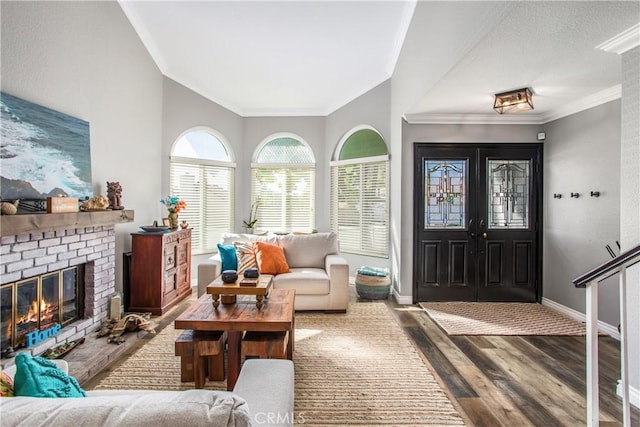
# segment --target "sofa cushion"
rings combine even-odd
[[[16,369],[16,373],[14,379],[15,396],[45,397],[84,397],[85,393],[75,378],[68,375],[63,371],[54,363],[42,357],[32,357],[29,353],[21,352],[15,357]]]
[[[0,372],[0,397],[14,397],[14,387],[13,380],[11,376],[4,372]]]
[[[336,254],[339,252],[337,235],[333,232],[325,232],[323,233],[315,233],[304,235],[290,235],[280,236],[278,241],[280,246],[284,248],[286,258],[290,268],[306,267],[321,268],[325,268],[325,256],[332,254]]]
[[[280,274],[274,277],[274,287],[278,289],[295,289],[297,295],[325,295],[330,293],[330,281],[325,270],[317,268],[291,268],[291,273]]]
[[[222,266],[222,271],[229,270],[238,270],[238,258],[236,252],[236,247],[233,245],[224,245],[219,243],[217,245],[218,251],[220,255]]]
[[[290,270],[286,260],[283,248],[276,245],[262,242],[255,242],[256,248],[256,258],[259,270],[261,274],[268,274],[275,275],[289,272]]]
[[[124,390],[115,390],[110,393],[106,392],[94,393],[90,391],[87,398],[51,399],[20,397],[8,399],[1,399],[2,425],[11,426],[23,425],[32,427],[71,426],[145,426],[153,427],[164,426],[251,426],[251,416],[245,400],[235,394],[228,392],[205,390],[131,392]]]
[[[256,258],[256,248],[252,242],[246,242],[238,241],[233,243],[235,248],[236,248],[238,261],[238,272],[242,273],[248,268],[257,268],[258,266]]]
[[[261,236],[252,234],[228,233],[222,233],[221,238],[219,243],[228,245],[230,244],[234,244],[234,242],[252,242],[259,241],[268,243],[277,244],[277,236],[269,235],[265,236]]]

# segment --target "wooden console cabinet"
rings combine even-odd
[[[191,294],[191,230],[184,229],[165,233],[132,233],[132,249],[129,311],[140,312],[150,312],[155,315],[162,315],[171,307]]]

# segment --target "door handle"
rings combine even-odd
[[[485,232],[482,233],[482,238],[485,239],[488,237],[488,234]]]

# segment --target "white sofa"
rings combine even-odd
[[[345,258],[339,255],[339,244],[336,233],[330,232],[324,233],[276,235],[262,236],[247,234],[226,233],[222,235],[220,243],[230,245],[237,241],[248,242],[259,241],[276,244],[283,248],[286,260],[292,272],[274,275],[274,289],[295,289],[295,310],[322,310],[332,312],[346,312],[348,305],[348,283],[349,267]],[[198,265],[198,296],[206,293],[206,286],[221,274],[221,261],[218,253]]]
[[[0,397],[0,414],[2,427],[23,426],[27,427],[110,426],[126,427],[227,426],[293,426],[294,384],[294,369],[291,360],[251,359],[244,363],[233,392],[195,389],[182,391],[109,390],[86,391],[87,397],[66,398]],[[54,360],[66,373],[69,367],[64,360]],[[13,377],[16,368],[12,366],[3,371]]]

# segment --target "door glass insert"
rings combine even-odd
[[[489,228],[500,229],[529,229],[530,218],[529,195],[530,160],[488,160],[487,177],[489,191],[487,191]]]
[[[464,229],[466,222],[466,209],[465,205],[466,195],[467,165],[467,160],[447,160],[429,159],[424,162],[425,189],[424,218],[425,229],[437,229],[441,228],[456,229]]]

